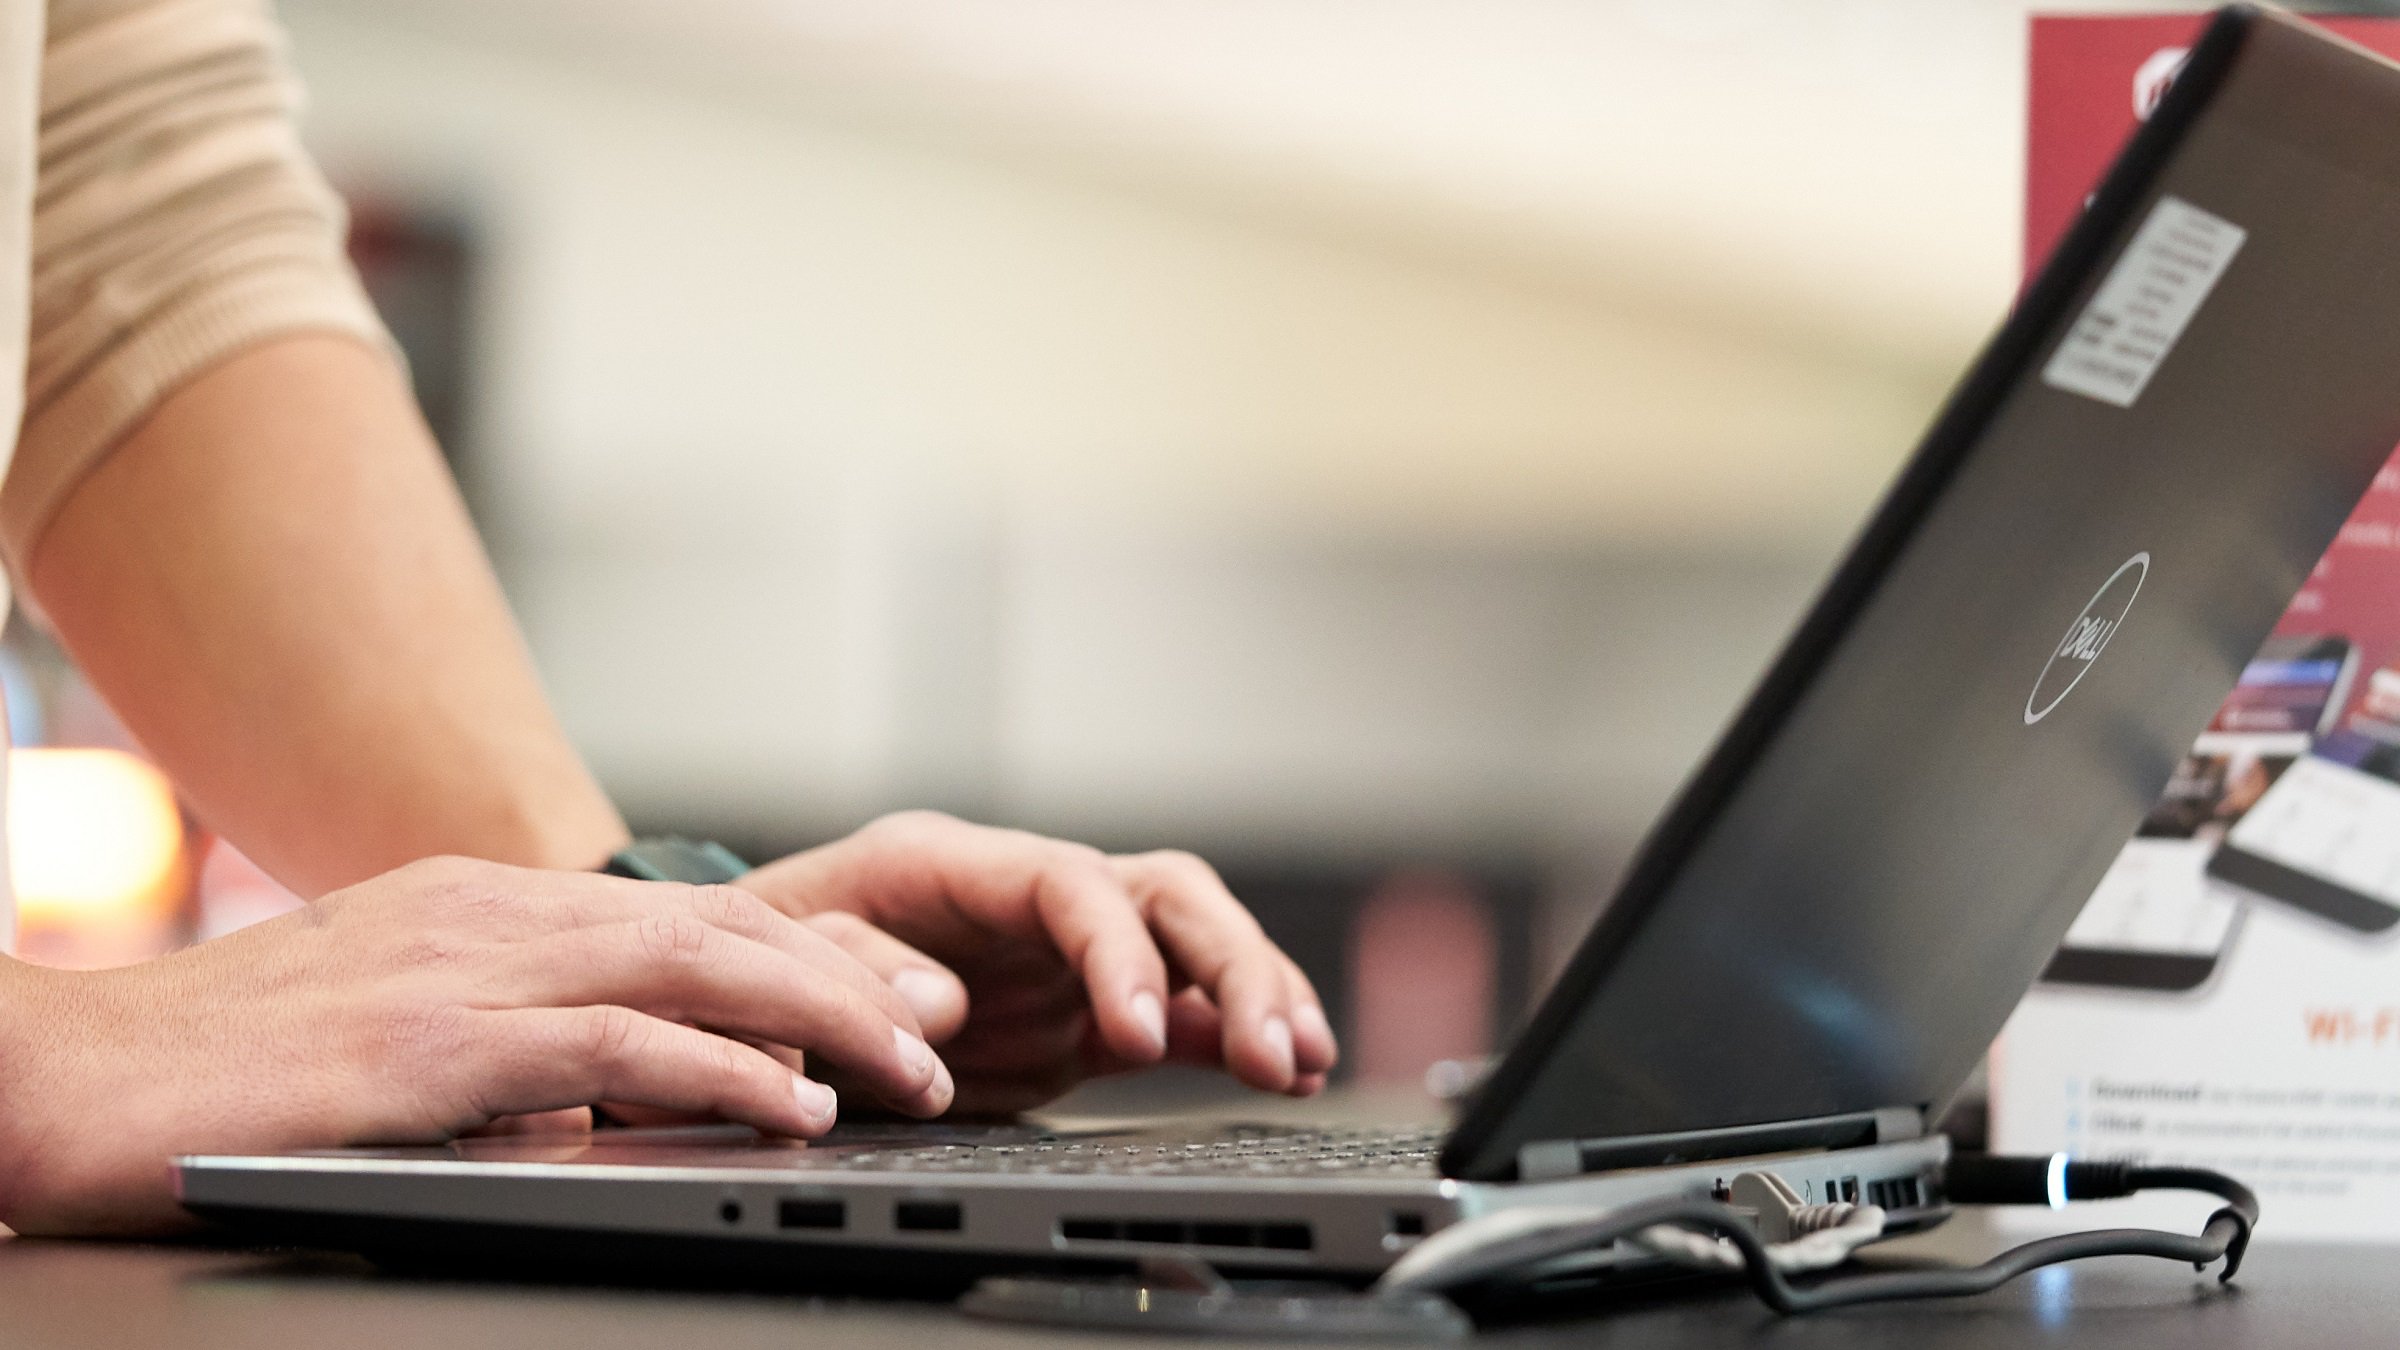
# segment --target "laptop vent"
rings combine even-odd
[[[1067,1241],[1118,1242],[1239,1249],[1306,1251],[1314,1249],[1313,1232],[1310,1224],[1295,1222],[1252,1223],[1214,1219],[1127,1219],[1067,1216],[1059,1221],[1057,1235]]]

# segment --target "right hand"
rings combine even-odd
[[[784,1136],[816,1137],[835,1120],[834,1092],[779,1060],[818,1055],[897,1110],[928,1117],[946,1109],[955,1088],[911,1013],[884,982],[830,941],[745,892],[441,859],[414,863],[252,928],[143,965],[81,974],[0,962],[0,1221],[25,1233],[148,1233],[190,1222],[173,1201],[168,1160],[177,1154],[440,1142],[513,1118],[610,1101],[704,1113]]]

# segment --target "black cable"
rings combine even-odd
[[[1831,1275],[1796,1285],[1774,1266],[1750,1216],[1715,1201],[1670,1198],[1627,1206],[1577,1231],[1581,1247],[1601,1246],[1662,1224],[1685,1227],[1726,1239],[1743,1254],[1743,1276],[1759,1298],[1778,1313],[1795,1314],[1875,1301],[1966,1296],[1986,1292],[2029,1271],[2062,1262],[2106,1255],[2145,1255],[2190,1262],[2198,1269],[2222,1258],[2221,1281],[2233,1278],[2260,1213],[2256,1196],[2234,1179],[2207,1170],[1964,1155],[1952,1161],[1948,1175],[1951,1198],[1976,1203],[2049,1204],[2053,1169],[2064,1167],[2066,1199],[2096,1199],[2162,1189],[2196,1190],[2217,1195],[2230,1202],[2211,1216],[2200,1235],[2185,1235],[2150,1229],[2103,1229],[2030,1241],[1973,1267]]]

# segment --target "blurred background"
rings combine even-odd
[[[1327,989],[1361,1081],[1405,1085],[1504,1036],[1600,903],[1644,827],[1743,693],[2011,293],[2018,263],[2026,6],[2011,0],[1164,0],[1136,6],[1097,0],[282,0],[313,100],[306,134],[355,209],[354,250],[399,337],[567,724],[639,829],[714,836],[758,858],[840,835],[887,809],[925,805],[1129,849],[1174,843],[1208,854]],[[295,904],[189,818],[42,637],[19,619],[2,662],[19,749],[9,821],[28,956],[79,966],[130,960]]]

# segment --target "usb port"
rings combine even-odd
[[[1858,1202],[1860,1193],[1859,1181],[1856,1176],[1842,1178],[1835,1183],[1838,1201],[1854,1204]]]
[[[962,1206],[955,1202],[921,1201],[902,1201],[895,1206],[894,1227],[901,1231],[930,1232],[957,1232],[963,1228]]]
[[[785,1229],[840,1230],[846,1224],[846,1206],[841,1200],[823,1200],[786,1199],[779,1202],[777,1213],[778,1227]]]

